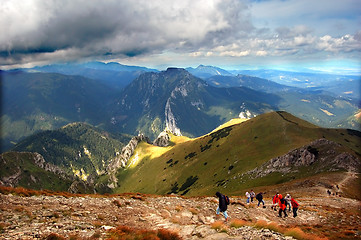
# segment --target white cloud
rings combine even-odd
[[[268,51],[260,50],[256,52],[256,55],[259,56],[265,56],[269,53],[266,52]]]
[[[220,53],[219,55],[222,56],[240,57],[242,57],[250,55],[250,51],[248,50],[244,51],[238,51],[240,52],[234,51],[225,51]]]
[[[95,59],[144,59],[173,60],[165,55],[185,61],[186,56],[203,61],[209,58],[221,61],[223,57],[247,59],[261,57],[300,57],[305,58],[323,55],[354,56],[361,51],[361,32],[359,28],[361,20],[359,4],[352,0],[339,1],[283,0],[261,1],[217,0],[191,0],[177,1],[155,0],[151,1],[145,0],[134,1],[128,0],[119,1],[81,0],[31,0],[23,1],[1,0],[0,11],[0,27],[6,34],[0,35],[0,66],[57,61],[62,60]],[[342,28],[342,34],[336,30]]]

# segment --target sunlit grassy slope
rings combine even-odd
[[[273,174],[260,179],[248,180],[241,177],[244,173],[259,166],[263,163],[275,157],[285,154],[291,150],[307,144],[316,139],[325,138],[342,144],[345,150],[360,155],[359,144],[360,136],[356,136],[360,132],[354,132],[343,129],[330,129],[320,128],[285,112],[271,112],[246,121],[239,121],[233,120],[210,133],[195,139],[171,136],[171,146],[163,148],[153,146],[143,143],[138,146],[126,170],[121,169],[118,173],[119,186],[114,192],[135,192],[165,194],[172,193],[187,195],[213,195],[217,190],[230,194],[240,194],[245,189],[258,186],[275,184],[298,178],[310,176],[307,169],[296,174],[283,176],[279,174]]]

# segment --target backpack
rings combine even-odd
[[[281,199],[280,200],[281,204],[286,204],[286,200],[283,198]]]
[[[230,204],[230,200],[228,196],[224,195],[226,205],[229,205]]]
[[[258,200],[261,200],[262,198],[261,192],[260,194],[259,192],[256,196],[257,201]]]

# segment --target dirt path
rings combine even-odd
[[[353,172],[346,172],[345,175],[346,175],[344,179],[339,182],[338,182],[337,186],[338,185],[341,190],[342,190],[343,187],[347,185],[348,182],[356,178],[357,178],[357,174]]]
[[[177,233],[185,239],[293,239],[267,229],[251,227],[257,222],[273,223],[278,226],[291,227],[298,226],[321,235],[328,233],[342,238],[347,234],[339,235],[346,231],[353,236],[359,234],[356,229],[361,229],[360,208],[360,202],[355,200],[337,197],[330,197],[313,199],[307,198],[299,198],[300,208],[298,217],[279,218],[278,213],[270,209],[271,200],[266,198],[266,208],[257,208],[256,204],[245,204],[245,199],[239,198],[231,198],[233,204],[229,205],[228,212],[231,218],[229,222],[223,224],[224,216],[214,214],[219,202],[214,197],[196,198],[183,198],[175,196],[152,197],[139,195],[131,196],[103,197],[76,197],[44,196],[21,197],[17,196],[0,194],[0,239],[36,239],[45,237],[52,233],[56,233],[66,237],[75,236],[79,239],[88,239],[95,236],[99,239],[105,239],[107,235],[107,230],[122,225],[144,229],[168,229]],[[242,220],[250,225],[238,228],[232,227],[232,220]],[[213,227],[216,222],[221,223],[221,228]]]

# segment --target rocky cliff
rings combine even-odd
[[[52,173],[56,175],[61,179],[66,180],[75,180],[75,178],[69,175],[64,171],[60,168],[50,163],[47,163],[41,154],[37,153],[21,152],[18,153],[14,152],[9,152],[0,155],[0,164],[1,168],[6,169],[6,173],[2,174],[0,180],[0,185],[10,186],[13,187],[18,186],[19,182],[25,179],[33,183],[37,183],[39,180],[37,176],[29,172],[29,168],[33,167],[31,165],[41,168],[47,172]]]
[[[348,152],[344,151],[342,145],[326,139],[319,139],[309,144],[297,149],[295,149],[282,156],[271,159],[262,165],[244,174],[248,175],[252,178],[259,178],[275,172],[284,173],[296,172],[300,171],[300,167],[307,166],[313,166],[312,170],[316,173],[326,170],[331,171],[345,170],[351,172],[360,172],[361,163],[360,159]]]
[[[164,131],[160,133],[158,137],[153,141],[153,145],[161,147],[165,147],[169,145],[170,138],[169,134],[167,130],[164,130]]]
[[[139,135],[132,138],[128,144],[124,147],[119,155],[111,161],[109,165],[107,166],[106,170],[110,177],[109,180],[108,187],[111,188],[115,188],[117,185],[118,180],[115,175],[115,174],[119,168],[123,167],[123,168],[127,165],[128,161],[133,154],[135,149],[140,142],[143,141],[148,142],[146,143],[151,143],[148,137],[144,136],[143,134],[139,134]]]

